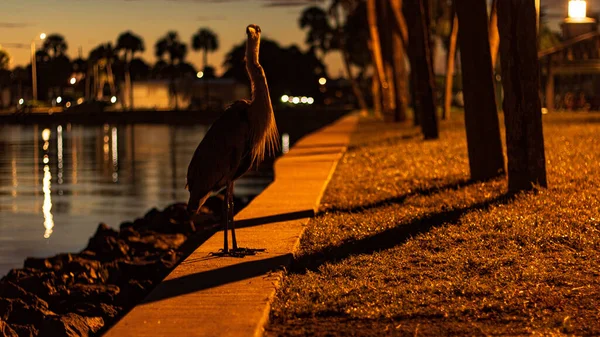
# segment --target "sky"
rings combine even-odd
[[[209,55],[209,64],[215,67],[220,75],[225,54],[245,39],[245,27],[251,23],[260,25],[264,36],[275,40],[284,46],[295,44],[306,50],[304,42],[305,34],[298,26],[298,19],[303,9],[310,5],[325,6],[325,0],[0,0],[0,44],[8,51],[12,58],[12,66],[28,64],[30,55],[29,42],[43,32],[47,34],[58,33],[64,36],[68,44],[68,56],[77,58],[80,47],[84,57],[88,56],[89,51],[101,43],[110,42],[114,43],[120,33],[129,30],[139,35],[144,39],[146,50],[142,56],[147,62],[155,63],[154,48],[155,42],[168,31],[174,30],[178,32],[182,41],[189,45],[193,34],[201,27],[208,27],[218,35],[220,44],[219,50]],[[541,0],[542,5],[548,9],[551,28],[558,29],[559,18],[566,16],[567,0]],[[330,53],[325,59],[331,77],[341,75],[341,60],[338,53]],[[193,63],[197,68],[201,68],[201,54],[190,49],[186,61]],[[588,0],[588,8],[600,9],[600,0]],[[25,48],[17,48],[7,45],[11,43],[23,43]]]

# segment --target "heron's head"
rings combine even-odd
[[[260,40],[261,30],[259,26],[254,24],[249,24],[246,29],[246,33],[249,39],[256,41]]]

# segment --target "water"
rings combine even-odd
[[[0,276],[5,274],[12,268],[22,267],[23,259],[29,256],[46,257],[61,252],[76,252],[85,247],[101,221],[115,228],[122,222],[142,216],[153,207],[161,209],[174,202],[186,202],[189,195],[184,187],[188,163],[197,145],[208,130],[208,126],[124,125],[83,126],[79,125],[30,125],[26,126],[0,125]],[[272,172],[251,172],[236,182],[235,195],[242,198],[250,198],[261,192],[272,180]]]

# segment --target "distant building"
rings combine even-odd
[[[133,83],[133,107],[136,109],[146,109],[171,110],[177,107],[180,109],[199,109],[204,108],[208,105],[212,108],[222,108],[236,100],[250,97],[250,92],[247,86],[232,79],[224,78],[226,79],[184,79],[175,82],[175,88],[171,88],[171,82],[168,80],[158,80],[138,81]],[[206,100],[207,94],[210,100]]]

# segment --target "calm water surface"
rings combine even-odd
[[[79,125],[43,125],[21,126],[5,125],[0,127],[0,276],[4,275],[12,268],[22,267],[23,259],[29,256],[44,257],[61,252],[76,252],[85,247],[89,238],[101,222],[116,228],[122,222],[142,216],[152,207],[162,208],[174,202],[187,202],[188,194],[184,187],[188,163],[197,145],[208,130],[208,126],[126,125],[83,126]],[[272,180],[272,172],[251,172],[236,183],[235,192],[238,197],[249,198],[261,192]]]

